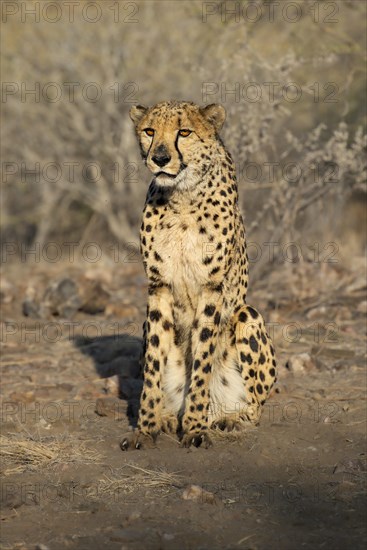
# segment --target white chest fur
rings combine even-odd
[[[203,264],[203,257],[208,244],[208,235],[200,233],[197,221],[192,214],[184,214],[168,213],[157,225],[154,235],[155,235],[154,250],[158,252],[163,261],[159,266],[159,271],[164,282],[167,284],[174,286],[184,283],[187,287],[204,285],[208,279],[208,270],[207,266]]]

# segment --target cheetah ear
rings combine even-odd
[[[218,133],[221,129],[225,120],[226,114],[225,110],[223,106],[219,104],[211,104],[204,107],[200,109],[200,110],[205,119],[211,123],[214,127]]]
[[[129,113],[130,117],[134,123],[136,125],[137,125],[148,110],[148,108],[141,105],[135,105],[137,106],[132,106]]]

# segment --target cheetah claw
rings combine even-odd
[[[203,447],[207,449],[212,446],[212,442],[210,437],[209,437],[208,433],[204,432],[198,433],[187,433],[183,435],[181,442],[181,447],[188,448],[192,445],[198,448],[203,444]]]
[[[155,443],[158,433],[150,434],[144,434],[138,431],[137,431],[132,434],[130,434],[122,439],[120,443],[120,449],[123,451],[134,450],[140,450],[148,448],[157,448]]]

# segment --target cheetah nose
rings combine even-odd
[[[168,152],[165,146],[164,145],[160,145],[155,151],[153,157],[152,155],[152,160],[157,166],[162,167],[166,165],[171,159],[171,157]]]
[[[172,158],[168,155],[161,155],[163,156],[154,155],[152,158],[153,162],[160,167],[162,167],[166,165],[171,159]]]

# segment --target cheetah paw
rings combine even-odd
[[[181,447],[189,448],[192,445],[199,448],[202,444],[206,449],[212,446],[212,442],[207,432],[200,432],[198,433],[188,433],[184,434],[181,440]]]
[[[156,444],[155,443],[159,432],[150,434],[145,434],[137,430],[131,434],[123,438],[120,443],[120,448],[122,451],[133,450],[139,450],[143,449],[156,448]]]
[[[240,421],[231,419],[221,419],[216,421],[212,424],[211,428],[215,429],[219,429],[219,430],[228,432],[235,431],[241,431],[242,427],[242,425]]]

